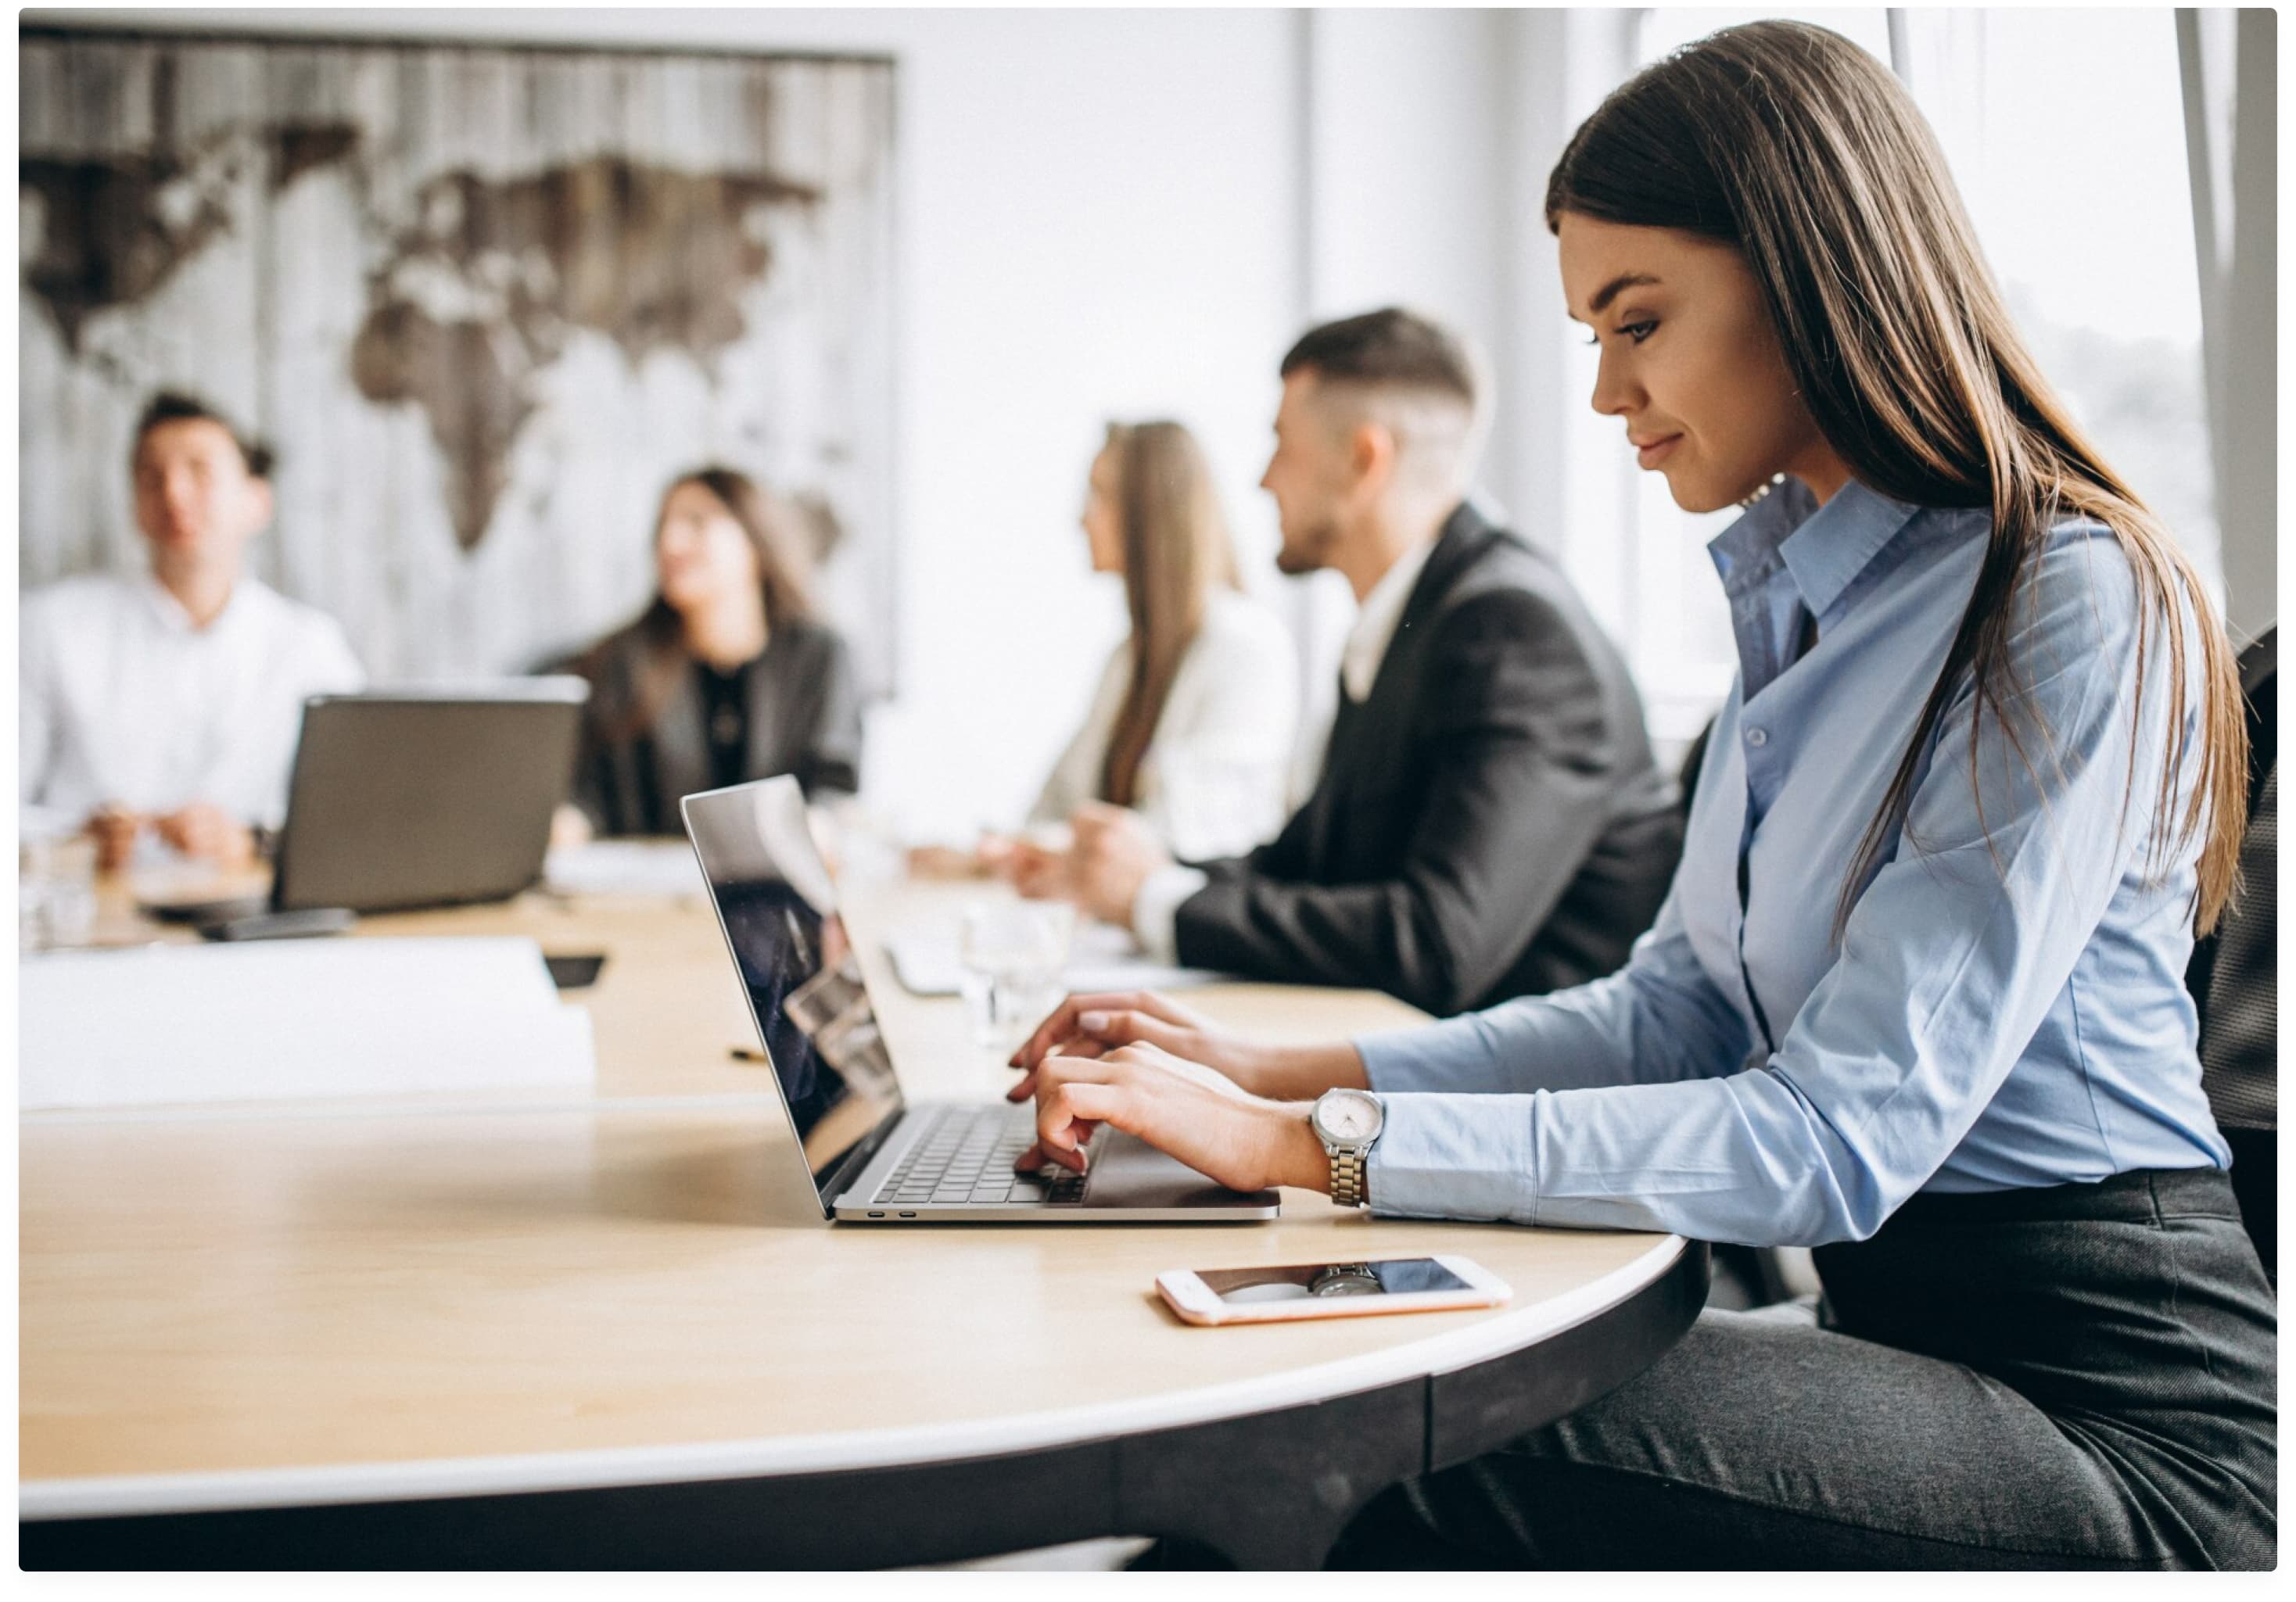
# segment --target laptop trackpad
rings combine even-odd
[[[1083,1204],[1086,1207],[1171,1207],[1233,1206],[1242,1202],[1274,1202],[1273,1190],[1256,1197],[1231,1190],[1134,1136],[1104,1126],[1095,1136],[1090,1148],[1091,1177]]]

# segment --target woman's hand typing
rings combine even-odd
[[[1037,1099],[1037,1142],[1016,1162],[1016,1170],[1030,1173],[1052,1163],[1081,1173],[1087,1167],[1089,1141],[1103,1123],[1124,1131],[1232,1189],[1251,1191],[1273,1185],[1327,1190],[1329,1168],[1325,1152],[1308,1124],[1308,1104],[1275,1101],[1248,1094],[1224,1075],[1149,1045],[1133,1043],[1095,1057],[1045,1056],[1029,1076]]]
[[[1211,1069],[1247,1093],[1280,1100],[1310,1100],[1333,1087],[1368,1088],[1359,1054],[1347,1042],[1288,1048],[1254,1042],[1158,992],[1136,991],[1071,995],[1042,1023],[1010,1061],[1024,1076],[1007,1094],[1015,1102],[1034,1094],[1039,1066],[1051,1056],[1094,1058],[1132,1045],[1148,1045],[1185,1062]]]

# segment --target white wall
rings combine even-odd
[[[1306,169],[1312,205],[1307,309],[1315,317],[1344,315],[1398,298],[1450,323],[1492,353],[1503,336],[1505,217],[1498,203],[1505,122],[1504,13],[1479,11],[1322,10],[1307,14],[1310,145]]]
[[[1498,204],[1505,153],[1504,13],[1486,11],[1324,9],[1300,13],[1297,31],[1304,79],[1301,224],[1305,242],[1304,322],[1339,317],[1387,304],[1402,304],[1445,322],[1476,343],[1494,366],[1508,346],[1504,208]],[[1345,584],[1323,575],[1305,590],[1297,623],[1305,638],[1311,716],[1329,716],[1337,658],[1355,608]],[[1479,478],[1506,505],[1519,490],[1511,454],[1487,453]],[[1513,412],[1505,383],[1496,385],[1494,439],[1508,429]]]

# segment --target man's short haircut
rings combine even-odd
[[[1280,373],[1287,379],[1302,369],[1311,370],[1325,381],[1436,392],[1456,398],[1472,412],[1479,405],[1479,389],[1473,360],[1461,339],[1432,321],[1398,307],[1387,307],[1322,324],[1303,334],[1282,360]]]
[[[217,407],[201,397],[183,391],[163,390],[152,396],[137,420],[131,453],[139,453],[145,437],[154,429],[167,424],[187,421],[209,421],[223,429],[241,452],[247,471],[254,478],[269,479],[276,458],[268,445],[241,431]]]

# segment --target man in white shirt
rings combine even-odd
[[[1177,862],[1126,813],[1091,806],[1078,813],[1063,887],[1086,912],[1132,928],[1152,957],[1272,980],[1377,987],[1441,1016],[1581,983],[1614,970],[1656,911],[1680,850],[1676,788],[1654,766],[1638,698],[1623,661],[1554,560],[1486,519],[1465,499],[1480,432],[1477,367],[1456,337],[1427,320],[1391,307],[1311,329],[1284,357],[1275,448],[1261,484],[1278,502],[1283,572],[1332,568],[1349,580],[1361,609],[1344,650],[1338,709],[1313,792],[1276,839],[1245,856],[1192,865]]]
[[[274,514],[266,453],[245,442],[209,405],[184,396],[161,393],[140,418],[131,463],[136,522],[151,550],[149,573],[83,575],[25,597],[20,615],[20,830],[26,837],[91,832],[105,869],[118,869],[147,835],[184,854],[235,865],[254,858],[257,828],[274,829],[283,820],[287,783],[306,697],[359,688],[365,675],[340,626],[324,613],[285,599],[242,570],[245,548]]]

